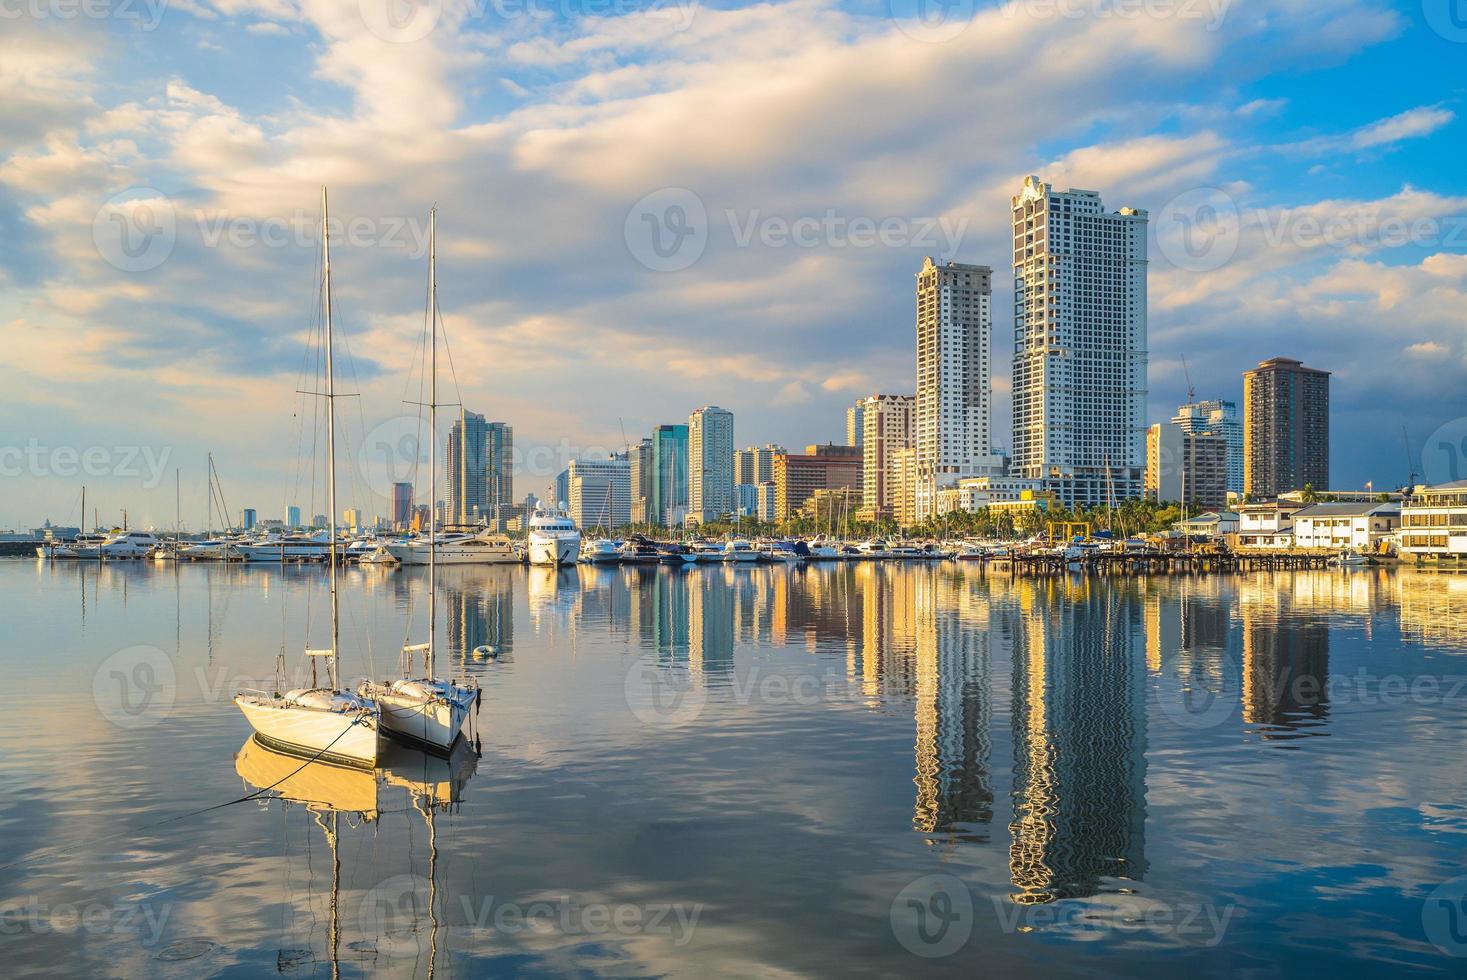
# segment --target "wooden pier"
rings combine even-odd
[[[985,564],[997,571],[1007,571],[1012,575],[1059,575],[1075,572],[1090,575],[1146,575],[1224,573],[1313,569],[1326,568],[1335,554],[1327,551],[1296,552],[1252,551],[1247,552],[1213,551],[1201,552],[1136,551],[1132,552],[1101,552],[1072,557],[1047,553],[1023,553],[990,560]]]

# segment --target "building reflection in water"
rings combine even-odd
[[[956,839],[985,842],[991,838],[986,828],[992,822],[994,796],[990,778],[991,739],[989,615],[986,599],[968,592],[962,577],[929,568],[916,571],[908,615],[893,615],[896,622],[910,625],[914,651],[915,693],[915,782],[914,830],[929,834],[956,834]]]
[[[1256,727],[1262,738],[1273,740],[1327,734],[1329,663],[1329,626],[1325,618],[1334,603],[1315,603],[1309,576],[1291,580],[1299,591],[1296,597],[1285,583],[1256,576],[1241,584],[1238,606],[1241,621],[1243,722]]]
[[[1013,646],[1014,819],[1011,825],[1010,868],[1016,904],[1035,904],[1096,894],[1105,878],[1141,880],[1147,871],[1144,854],[1146,717],[1144,699],[1144,653],[1137,642],[1142,633],[1142,606],[1135,583],[1092,583],[1080,580],[1024,580],[1016,583],[1018,606],[1006,617]]]
[[[512,657],[514,648],[512,583],[514,579],[514,569],[495,566],[484,566],[443,576],[439,583],[446,607],[446,652],[453,661],[461,663],[472,657],[473,651],[482,646],[498,647],[498,656],[507,659]]]

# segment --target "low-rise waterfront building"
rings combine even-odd
[[[1240,525],[1240,515],[1232,511],[1209,511],[1176,523],[1173,528],[1185,535],[1217,539],[1238,533]]]
[[[1367,551],[1378,551],[1384,543],[1393,538],[1401,522],[1402,511],[1399,503],[1373,501],[1364,503],[1350,502],[1315,503],[1293,512],[1294,544],[1296,548]]]
[[[1237,511],[1239,517],[1238,540],[1240,548],[1256,548],[1284,550],[1293,547],[1294,539],[1293,515],[1305,506],[1299,502],[1279,498],[1275,500],[1242,504]]]
[[[1417,485],[1402,505],[1399,538],[1399,551],[1403,557],[1411,558],[1420,563],[1467,562],[1467,479],[1433,486]]]

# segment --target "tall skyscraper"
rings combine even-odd
[[[631,500],[630,462],[625,455],[616,455],[609,459],[599,460],[576,459],[571,461],[568,471],[569,496],[568,509],[571,518],[581,528],[596,527],[615,529],[630,522]]]
[[[786,451],[782,447],[772,444],[761,447],[752,447],[734,452],[734,478],[736,484],[745,484],[756,485],[773,480],[774,458]]]
[[[484,416],[461,409],[459,419],[455,420],[449,434],[445,459],[445,468],[448,487],[448,521],[460,524],[475,523],[488,512],[487,480],[487,429]]]
[[[286,524],[288,528],[297,528],[301,527],[301,510],[299,506],[295,505],[287,506],[286,515]]]
[[[845,444],[857,447],[863,446],[864,411],[863,406],[864,399],[860,399],[851,407],[846,409],[846,429]]]
[[[487,422],[485,429],[486,507],[492,514],[498,506],[508,507],[514,505],[513,466],[513,431],[511,426],[504,422]]]
[[[1329,487],[1329,372],[1306,367],[1298,360],[1277,356],[1244,373],[1244,492],[1254,497],[1271,497],[1309,485],[1320,491]]]
[[[681,524],[688,508],[688,496],[689,426],[680,424],[657,426],[653,433],[653,481],[647,521],[664,526],[677,526]]]
[[[1093,505],[1142,495],[1147,374],[1147,211],[1128,207],[1105,214],[1098,191],[1057,191],[1031,175],[1012,201],[1015,343],[1013,361],[1013,473],[1018,476],[1044,480],[1063,503]]]
[[[634,446],[630,447],[631,513],[631,522],[640,524],[648,522],[655,471],[653,463],[654,457],[653,440],[649,437],[644,437]]]
[[[991,378],[991,268],[950,262],[940,266],[927,256],[917,276],[916,312],[917,380],[914,445],[917,451],[917,519],[926,517],[935,489],[955,484],[960,477],[995,474],[1000,463],[991,453],[990,412]]]
[[[862,448],[863,467],[861,520],[893,519],[896,509],[893,498],[895,452],[911,447],[914,433],[914,409],[916,399],[914,395],[872,395],[858,402],[863,418],[862,426],[863,440]]]
[[[688,425],[688,519],[703,523],[717,520],[734,511],[733,488],[733,413],[716,406],[707,406],[692,412]]]
[[[1231,493],[1242,494],[1244,482],[1244,444],[1243,429],[1235,402],[1223,400],[1205,400],[1180,406],[1171,421],[1187,432],[1195,434],[1206,432],[1217,433],[1224,440],[1226,451],[1227,481],[1226,489]]]
[[[394,528],[405,529],[411,524],[413,509],[413,484],[409,482],[394,482],[392,486],[391,509],[391,520]]]

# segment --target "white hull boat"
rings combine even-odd
[[[519,564],[522,559],[512,540],[499,535],[479,534],[462,534],[439,537],[432,546],[434,560],[438,564],[455,565],[478,564]],[[385,545],[388,552],[404,565],[429,565],[430,545],[427,540],[415,539],[391,542]]]
[[[307,539],[295,540],[284,539],[278,540],[236,545],[234,551],[247,562],[276,562],[325,561],[328,555],[329,542],[316,539]]]
[[[233,699],[266,747],[302,757],[364,768],[375,768],[380,746],[379,726],[375,709],[371,703],[349,694],[322,689],[291,691],[280,697],[242,693]]]
[[[476,713],[479,691],[441,680],[425,679],[398,680],[390,684],[363,684],[358,694],[374,701],[380,710],[381,726],[387,734],[406,743],[435,752],[448,752],[464,736],[473,742],[475,735],[470,724]]]
[[[747,540],[736,539],[729,542],[724,549],[724,560],[729,562],[742,563],[750,563],[759,561],[760,553]]]
[[[528,560],[531,565],[555,567],[577,564],[580,556],[581,536],[575,524],[565,512],[556,510],[542,509],[536,511],[531,520],[527,542]]]
[[[611,539],[599,538],[586,542],[581,548],[581,560],[586,563],[597,564],[607,564],[620,562],[622,556],[620,542]]]

